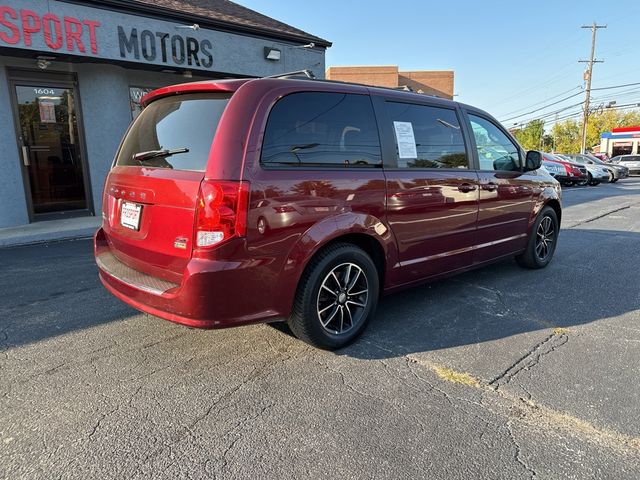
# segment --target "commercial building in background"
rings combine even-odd
[[[35,221],[94,214],[101,211],[101,196],[103,183],[123,133],[139,111],[139,99],[147,91],[165,85],[205,79],[266,76],[308,68],[321,78],[325,69],[325,51],[331,44],[327,41],[226,0],[84,0],[0,0],[0,135],[3,140],[0,163],[0,228],[24,225]]]
[[[601,143],[598,152],[612,157],[619,155],[632,154],[640,154],[640,126],[614,128],[611,132],[605,132],[601,134]]]
[[[376,86],[395,88],[407,87],[416,92],[423,93],[449,99],[453,99],[454,83],[454,71],[399,71],[398,66],[340,66],[336,67],[329,67],[326,71],[326,79],[350,82]]]

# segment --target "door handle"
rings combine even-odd
[[[458,190],[464,193],[468,193],[477,189],[476,185],[469,183],[463,183],[458,186]]]
[[[494,191],[498,189],[498,185],[492,182],[488,182],[490,183],[482,184],[481,187],[482,189],[488,191]]]
[[[21,148],[22,152],[23,162],[24,166],[30,166],[29,150],[28,146],[24,145]]]

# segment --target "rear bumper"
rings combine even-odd
[[[256,264],[252,262],[191,259],[186,267],[181,284],[175,284],[137,271],[120,262],[111,250],[103,230],[99,229],[94,238],[94,252],[99,269],[100,280],[108,291],[127,304],[139,310],[173,322],[199,328],[224,328],[279,319],[284,316],[269,305],[269,301],[275,299],[268,288],[256,289],[256,279],[263,277],[255,272]]]
[[[588,178],[588,176],[579,176],[559,175],[555,175],[557,176],[553,177],[561,183],[575,182],[576,183],[586,181]]]

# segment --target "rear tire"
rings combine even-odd
[[[314,257],[306,268],[299,283],[294,302],[292,313],[288,320],[289,327],[296,337],[318,348],[333,350],[346,346],[359,336],[375,313],[379,294],[379,276],[375,265],[371,259],[363,250],[347,243],[335,243],[322,250]]]
[[[553,257],[557,243],[559,231],[559,225],[556,212],[551,206],[545,206],[538,215],[532,229],[525,251],[521,254],[515,257],[519,265],[526,268],[537,269],[546,267],[550,262]]]

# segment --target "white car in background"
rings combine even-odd
[[[627,167],[629,170],[629,175],[640,175],[640,155],[636,154],[637,155],[621,155],[611,158],[610,162],[612,163],[621,165]]]

